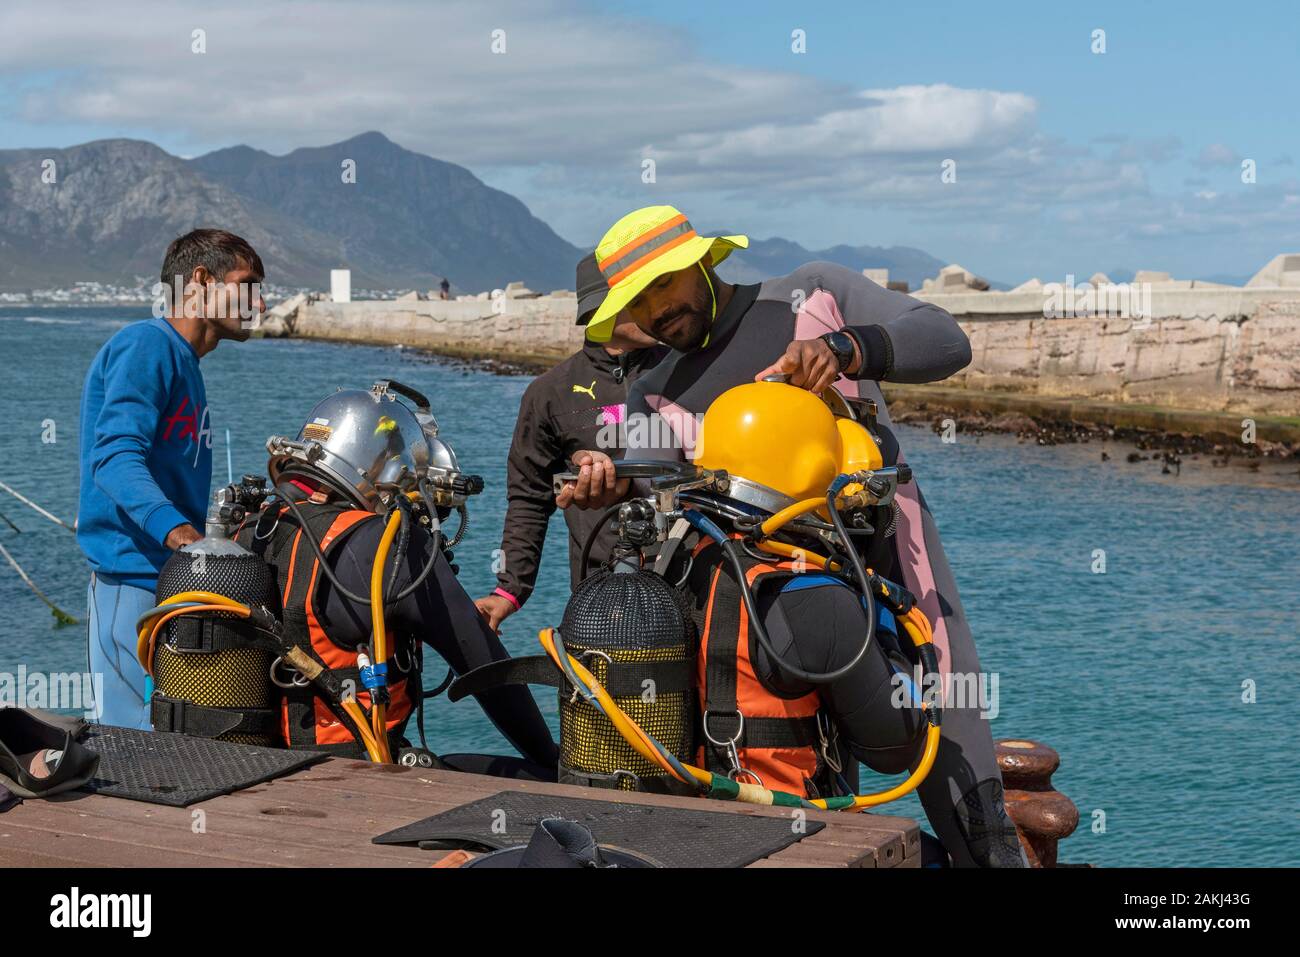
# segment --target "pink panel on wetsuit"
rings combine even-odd
[[[896,537],[904,547],[900,556],[905,586],[917,596],[920,606],[933,625],[933,640],[945,673],[950,660],[948,635],[925,542],[922,510],[915,482],[899,486],[896,498],[900,509]],[[832,331],[843,329],[845,325],[842,315],[833,296],[825,290],[817,289],[807,297],[796,315],[795,336],[798,340],[813,339]],[[861,396],[860,384],[841,375],[834,384],[843,394],[854,397]],[[905,460],[900,448],[898,460],[901,465]]]
[[[667,399],[661,395],[647,395],[646,400],[653,413],[657,414],[668,424],[680,444],[686,459],[693,459],[698,437],[698,419],[677,403]],[[657,434],[657,428],[652,434]]]

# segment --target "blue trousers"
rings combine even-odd
[[[138,660],[136,622],[139,616],[156,604],[153,591],[123,583],[109,576],[92,573],[88,591],[88,647],[89,669],[93,674],[102,675],[102,700],[98,701],[99,723],[146,730],[151,728],[146,687],[146,675]]]

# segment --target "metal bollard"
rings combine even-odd
[[[996,756],[1003,778],[1006,809],[1017,830],[1031,867],[1057,867],[1057,842],[1072,834],[1079,822],[1079,813],[1073,802],[1051,786],[1051,777],[1060,764],[1059,754],[1052,748],[1039,742],[1023,739],[1006,739],[995,742]]]

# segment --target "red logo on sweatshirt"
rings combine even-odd
[[[208,425],[208,409],[204,408],[200,414],[196,404],[192,406],[188,397],[184,397],[179,407],[165,421],[166,429],[163,436],[164,441],[171,439],[173,431],[179,425],[177,438],[183,441],[191,439],[196,443],[195,460],[197,463],[198,449],[205,444],[211,448],[211,431]]]
[[[185,397],[178,408],[166,421],[167,428],[163,436],[164,440],[170,439],[174,428],[180,422],[181,430],[178,437],[183,440],[188,437],[198,440],[196,412],[184,413],[189,404],[189,398]]]

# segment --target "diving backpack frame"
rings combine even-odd
[[[172,554],[160,574],[156,605],[138,620],[138,657],[154,685],[150,706],[154,728],[250,744],[295,746],[292,734],[286,742],[281,706],[284,695],[308,689],[372,761],[392,763],[395,743],[390,738],[388,663],[393,654],[384,620],[384,605],[403,599],[424,583],[436,563],[431,558],[403,591],[391,595],[392,579],[385,585],[383,572],[390,549],[404,554],[412,523],[426,524],[433,537],[433,556],[446,546],[439,521],[451,508],[460,508],[464,530],[464,498],[483,488],[477,476],[421,476],[415,493],[386,489],[390,505],[366,596],[355,595],[340,583],[325,558],[329,538],[313,533],[313,523],[283,485],[271,499],[264,478],[250,476],[217,492],[203,539]],[[265,559],[233,541],[232,534],[250,515],[291,512],[323,575],[347,598],[370,608],[372,639],[355,657],[355,674],[331,666],[316,646],[285,626],[274,568]],[[421,716],[420,656],[412,651],[408,687]],[[428,756],[427,746],[400,755],[404,763],[419,763]],[[358,700],[358,683],[370,700],[368,709]]]

